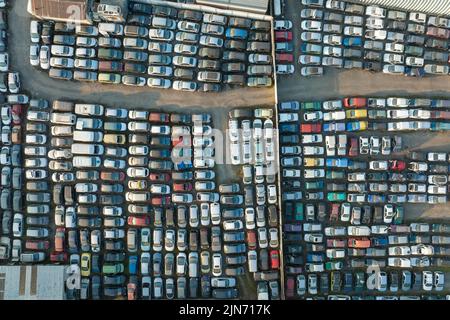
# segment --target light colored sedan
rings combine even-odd
[[[149,77],[147,80],[147,85],[150,87],[156,88],[160,88],[167,89],[171,87],[171,81],[167,79],[153,77]]]
[[[188,81],[184,81],[176,80],[178,81],[174,81],[172,87],[174,90],[185,91],[193,92],[196,91],[197,87],[197,84],[194,82]]]

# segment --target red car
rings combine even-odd
[[[357,98],[344,98],[343,103],[344,101],[344,107],[351,108],[359,108],[366,107],[367,105],[367,99],[365,98],[355,97]]]
[[[50,255],[50,261],[53,262],[66,262],[67,260],[67,253],[63,252],[52,252]]]
[[[280,262],[278,250],[271,250],[270,252],[271,264],[271,268],[276,270],[279,269],[280,266]]]
[[[370,247],[371,245],[369,238],[349,238],[348,241],[348,247],[350,248],[354,248],[365,249]]]
[[[147,216],[139,217],[133,216],[129,216],[127,221],[128,223],[128,225],[135,226],[149,226],[150,224],[150,218]]]
[[[357,156],[358,154],[358,147],[359,147],[357,138],[351,138],[350,142],[349,155],[350,156]]]
[[[192,183],[174,183],[173,186],[173,191],[176,192],[191,191],[193,188]]]
[[[167,205],[171,203],[171,197],[167,196],[163,197],[155,197],[151,199],[151,204],[154,205]]]
[[[285,294],[286,292],[286,297],[289,298],[294,297],[294,294],[295,282],[294,278],[290,277],[288,277],[286,281],[286,289]]]
[[[338,221],[339,214],[340,204],[335,203],[331,205],[333,206],[332,207],[329,220],[331,221],[329,222],[334,222]]]
[[[64,250],[65,244],[64,246],[65,240],[65,228],[61,227],[60,227],[56,229],[54,240],[55,250],[57,252],[63,252]]]
[[[123,181],[125,178],[125,173],[123,172],[101,172],[100,177],[102,180],[111,181]]]
[[[290,31],[276,31],[275,34],[275,41],[278,42],[291,41],[292,39],[292,32]]]
[[[276,62],[279,63],[292,63],[294,60],[293,54],[289,54],[286,53],[282,54],[276,54]]]
[[[13,124],[17,125],[21,123],[21,118],[23,111],[22,105],[13,105],[12,108],[12,120]]]
[[[127,284],[127,294],[128,300],[136,300],[137,296],[137,292],[136,294],[137,289],[137,285],[135,283],[131,282]]]
[[[151,112],[149,115],[149,121],[152,122],[168,123],[170,118],[169,115],[170,114],[162,113]]]
[[[49,241],[37,240],[27,240],[25,244],[25,248],[31,250],[44,250],[48,249],[50,245]]]
[[[301,124],[300,129],[301,133],[320,133],[322,130],[321,124]]]
[[[328,239],[327,242],[327,247],[334,248],[345,248],[346,243],[345,242],[344,240],[336,239]]]
[[[171,180],[171,178],[170,174],[166,173],[151,173],[149,177],[149,180],[155,182],[167,182]]]
[[[406,163],[404,161],[396,160],[389,160],[389,168],[392,170],[397,171],[401,171],[405,170],[406,167]]]
[[[246,235],[247,237],[247,242],[248,248],[252,250],[256,249],[257,242],[256,238],[256,234],[254,230],[248,230]]]

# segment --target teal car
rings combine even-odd
[[[301,109],[306,110],[320,110],[322,109],[322,105],[321,102],[305,102],[301,103]]]
[[[327,194],[327,197],[328,201],[335,202],[345,201],[346,199],[346,193],[340,192],[331,192]]]
[[[319,189],[323,189],[324,187],[324,182],[322,181],[313,181],[311,182],[306,182],[305,185],[306,190]]]

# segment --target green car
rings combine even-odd
[[[340,192],[331,192],[327,194],[327,197],[328,201],[334,202],[345,201],[346,199],[346,193]]]
[[[324,182],[322,181],[314,181],[310,182],[306,182],[305,184],[305,188],[308,190],[317,189],[323,189],[324,185]]]
[[[343,267],[343,263],[340,261],[337,261],[333,262],[329,262],[325,263],[325,269],[329,271],[334,270],[341,270]]]
[[[304,102],[302,103],[301,104],[301,109],[306,110],[319,110],[319,112],[322,108],[322,106],[321,102]]]
[[[398,225],[403,223],[404,215],[404,208],[401,206],[397,206],[395,210],[396,212],[393,220],[393,224]]]
[[[98,51],[98,57],[99,59],[116,60],[122,60],[123,56],[123,54],[121,50],[114,49],[108,48],[100,48]]]
[[[326,179],[346,179],[345,172],[342,171],[328,170],[326,172]]]
[[[103,265],[102,272],[105,274],[113,274],[122,273],[124,270],[124,265],[120,263],[116,264],[108,265]]]
[[[98,76],[98,80],[100,83],[113,84],[120,84],[121,82],[121,76],[120,74],[108,73],[100,73]]]

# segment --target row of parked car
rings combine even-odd
[[[450,116],[448,110],[449,102],[445,100],[396,97],[383,98],[348,97],[341,100],[335,100],[304,102],[291,101],[281,103],[279,117],[280,129],[287,133],[292,133],[300,119],[300,132],[304,134],[319,134],[323,132],[338,132],[371,130],[376,131],[409,131],[422,130],[441,131],[448,130],[450,126],[447,121]],[[286,134],[281,140],[294,142],[300,139],[293,135]]]
[[[275,162],[276,152],[276,131],[273,124],[273,110],[263,108],[247,109],[234,109],[229,112],[227,139],[229,143],[229,153],[232,165],[242,166],[242,183],[244,187],[244,195],[240,204],[244,208],[240,208],[244,223],[242,225],[246,230],[246,241],[248,249],[248,260],[249,272],[252,272],[257,283],[257,296],[259,300],[274,299],[279,299],[278,278],[280,263],[279,251],[280,241],[277,208],[278,197],[277,195]],[[270,272],[271,279],[260,279],[260,274]]]
[[[272,65],[258,65],[260,60],[263,64],[271,56],[270,33],[271,25],[270,21],[258,21],[245,18],[230,17],[214,14],[203,14],[199,11],[181,10],[178,14],[175,8],[130,2],[131,13],[126,25],[101,22],[93,26],[79,26],[72,28],[63,23],[44,22],[42,27],[39,21],[31,21],[31,30],[30,63],[48,71],[51,77],[69,80],[96,81],[103,83],[123,84],[134,86],[146,86],[187,91],[218,91],[225,85],[272,86]],[[221,59],[228,62],[222,64]]]
[[[395,10],[389,10],[376,6],[365,6],[348,2],[331,0],[318,2],[305,0],[302,4],[301,19],[301,38],[302,42],[299,63],[303,64],[302,75],[319,75],[323,73],[323,66],[343,68],[359,68],[377,72],[382,71],[388,74],[404,74],[408,76],[422,76],[426,74],[448,75],[449,71],[448,40],[450,36],[448,19],[436,16],[430,16],[417,12],[407,12]]]

